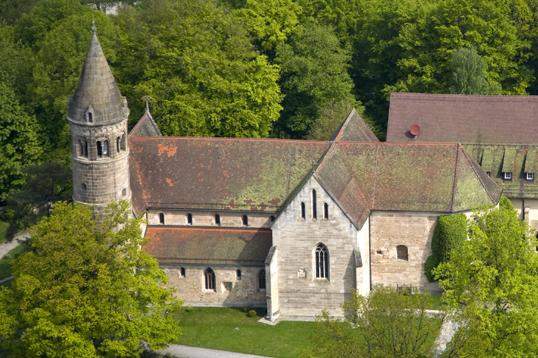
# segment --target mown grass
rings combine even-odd
[[[292,357],[311,356],[316,340],[316,324],[312,322],[291,322],[283,321],[274,326],[265,325],[257,322],[260,317],[248,317],[244,310],[231,308],[188,308],[178,315],[182,328],[182,335],[178,343],[185,345],[276,357]],[[437,337],[441,323],[441,319],[435,319],[434,328],[428,338],[427,344],[431,347]]]

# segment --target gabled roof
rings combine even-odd
[[[158,126],[151,115],[149,111],[150,110],[146,110],[143,115],[132,129],[129,134],[131,136],[162,136],[162,135]]]
[[[538,145],[495,145],[473,144],[464,144],[465,150],[473,160],[480,164],[483,172],[489,172],[491,179],[499,185],[503,187],[503,193],[509,197],[513,198],[532,199],[538,199],[538,180],[528,181],[525,177],[525,173],[534,173],[536,177],[538,166],[538,159],[536,154],[538,151]],[[503,172],[512,172],[512,180],[503,180],[501,176]]]
[[[434,212],[452,212],[465,211],[498,203],[501,192],[492,180],[481,172],[480,168],[465,154],[462,147],[457,144],[406,144],[335,142],[314,174],[320,183],[347,214],[356,226],[359,228],[372,210]]]
[[[130,168],[133,206],[136,212],[141,212],[149,208],[201,208],[213,210],[232,210],[272,212],[278,211],[284,202],[307,175],[313,171],[321,157],[329,149],[330,142],[291,140],[226,138],[152,137],[129,136]]]
[[[372,141],[376,142],[379,141],[376,136],[368,126],[366,122],[360,116],[354,108],[348,116],[333,138],[334,141],[358,141],[365,142]]]
[[[538,122],[538,96],[491,96],[403,93],[393,93],[390,98],[389,118],[387,136],[388,142],[419,141],[455,142],[479,144],[537,144]],[[421,133],[414,138],[408,134],[412,125],[417,125]]]
[[[87,124],[85,117],[86,112],[90,109],[92,113],[92,125],[112,124],[123,120],[127,117],[129,113],[126,100],[121,94],[104,54],[94,29],[92,36],[88,52],[82,71],[78,86],[73,96],[70,98],[68,108],[68,117],[73,121]]]
[[[167,226],[148,226],[146,233],[147,242],[144,247],[145,251],[158,259],[160,263],[165,264],[183,263],[188,264],[203,264],[207,263],[220,264],[263,265],[272,243],[272,231],[267,229],[206,228]]]

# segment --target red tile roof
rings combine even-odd
[[[372,141],[376,142],[379,141],[376,136],[368,126],[364,119],[353,109],[348,116],[332,140],[337,141],[358,141],[365,142]]]
[[[387,141],[391,142],[414,141],[428,141],[469,143],[478,144],[482,143],[497,144],[532,144],[538,141],[538,96],[488,96],[466,95],[427,94],[411,93],[393,93],[390,98],[389,120],[388,124]],[[420,127],[420,134],[415,138],[409,135],[409,130],[414,123]]]
[[[160,263],[197,264],[203,264],[207,263],[218,264],[263,265],[272,244],[272,232],[268,229],[205,228],[169,226],[148,226],[146,233],[147,242],[144,246],[144,250],[158,259]]]

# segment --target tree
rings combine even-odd
[[[371,292],[368,297],[363,297],[355,293],[351,299],[345,303],[344,307],[346,314],[345,322],[330,319],[325,311],[318,320],[317,327],[317,342],[314,351],[314,356],[331,357],[424,357],[429,356],[430,343],[439,325],[437,320],[427,317],[426,308],[431,298],[426,295],[406,295],[399,293],[393,289],[378,287]]]
[[[353,107],[356,103],[352,95],[353,83],[347,72],[350,59],[349,51],[341,47],[338,39],[330,27],[316,24],[313,20],[295,28],[295,32],[290,36],[288,43],[277,47],[275,62],[281,67],[281,85],[284,95],[284,108],[276,127],[280,135],[296,138],[303,138],[309,133],[313,125],[320,117],[322,110],[326,108],[332,103],[345,103],[344,107]]]
[[[28,115],[18,101],[12,88],[0,81],[0,202],[4,201],[7,197],[8,192],[19,187],[23,184],[23,167],[38,160],[41,154],[41,150],[38,138],[38,127],[34,117]]]
[[[508,199],[503,198],[500,207],[477,213],[469,224],[469,239],[452,249],[448,262],[441,264],[435,271],[441,286],[444,290],[443,298],[452,309],[454,318],[462,326],[452,341],[449,354],[460,356],[518,356],[523,355],[534,356],[538,354],[538,287],[538,257],[535,252],[536,239],[525,222],[519,220],[517,214]]]
[[[140,220],[127,218],[127,202],[110,205],[101,221],[94,220],[92,212],[87,206],[59,203],[55,205],[51,216],[40,221],[31,231],[30,250],[19,257],[16,265],[12,269],[14,277],[11,287],[0,287],[0,347],[7,350],[14,356],[82,357],[103,356],[121,357],[138,355],[146,343],[153,349],[162,347],[178,338],[179,330],[174,314],[179,307],[178,301],[173,298],[171,290],[163,287],[167,276],[158,268],[157,261],[139,248],[144,243],[140,231]]]
[[[460,48],[451,55],[448,66],[451,73],[452,84],[450,87],[450,92],[460,94],[487,94],[491,92],[497,92],[501,89],[496,90],[492,90],[487,81],[487,66],[481,57],[474,48]]]
[[[265,56],[258,54],[252,46],[248,34],[237,16],[218,7],[212,1],[190,0],[179,3],[171,0],[154,0],[142,3],[133,10],[123,12],[118,20],[121,26],[128,24],[134,25],[123,29],[127,35],[122,40],[126,47],[134,51],[130,53],[122,52],[120,56],[129,56],[129,60],[119,59],[123,62],[139,63],[142,69],[129,68],[129,72],[120,71],[120,80],[131,88],[126,91],[138,99],[148,94],[154,101],[154,116],[164,134],[173,135],[252,137],[264,137],[269,134],[272,124],[279,116],[281,96],[278,84],[278,67],[270,64]],[[137,38],[143,41],[135,43]],[[141,102],[137,100],[130,104]]]

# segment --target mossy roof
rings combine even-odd
[[[132,129],[129,134],[131,136],[160,136],[162,135],[158,126],[152,117],[149,111],[147,109],[143,115]]]
[[[509,197],[513,198],[532,199],[538,199],[538,182],[536,179],[531,181],[526,180],[526,173],[535,173],[538,168],[538,145],[497,145],[475,144],[464,144],[465,150],[473,160],[479,163],[484,172],[489,172],[490,178],[503,188],[503,193]],[[512,172],[512,180],[503,180],[502,176],[502,172]]]
[[[270,229],[244,229],[222,228],[204,228],[169,226],[149,226],[146,233],[147,242],[144,246],[144,250],[158,259],[161,264],[174,264],[178,263],[189,264],[235,264],[263,266],[272,243],[272,234]]]
[[[333,138],[334,141],[358,141],[367,142],[371,141],[375,142],[379,141],[375,134],[372,131],[364,120],[358,113],[355,109],[353,109],[343,123]]]
[[[335,142],[314,174],[321,184],[344,210],[356,226],[360,227],[371,210],[434,212],[456,212],[469,210],[497,203],[501,192],[492,180],[481,172],[480,168],[467,156],[460,145],[454,144],[399,144],[377,143]]]

